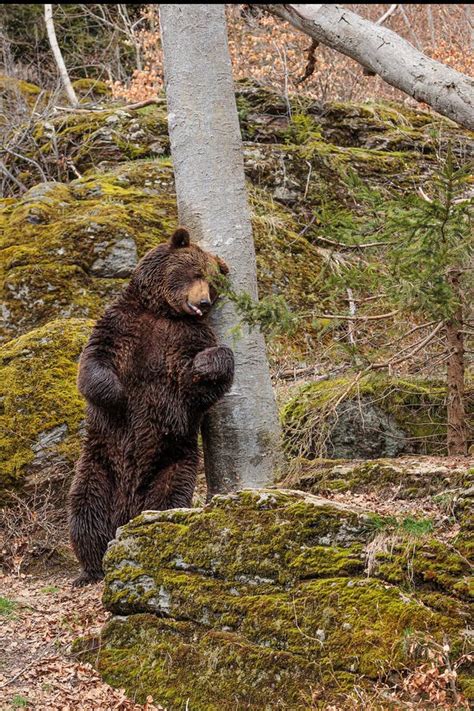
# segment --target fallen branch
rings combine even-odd
[[[377,363],[370,365],[371,369],[381,369],[399,364],[407,360],[415,355],[432,340],[444,325],[441,321],[432,332],[418,343],[417,346],[404,355],[400,357],[400,354],[408,350],[408,347],[402,350],[387,361],[377,364]]]
[[[160,98],[150,98],[145,100],[131,104],[113,107],[116,110],[128,111],[129,110],[136,110],[151,105],[165,103],[165,100]],[[60,106],[56,106],[53,108],[57,111],[76,113],[102,112],[106,110],[110,110],[110,108],[106,109],[97,107],[83,108],[77,108]]]
[[[370,316],[366,315],[352,316],[345,315],[327,314],[323,314],[317,318],[337,319],[356,321],[362,320],[367,321],[381,320],[392,317],[399,313],[399,309],[383,314],[376,315]]]
[[[284,4],[258,4],[254,6],[286,21],[315,40],[353,59],[367,69],[379,75],[384,81],[419,101],[427,104],[440,113],[470,130],[474,130],[474,79],[428,57],[396,33],[385,27],[364,19],[341,5],[317,4],[288,5]]]
[[[330,239],[323,237],[319,236],[315,236],[316,240],[334,247],[336,247],[341,250],[353,250],[369,248],[377,247],[391,244],[393,242],[376,242],[361,244],[350,244],[340,243]]]
[[[386,20],[392,15],[397,8],[399,4],[392,4],[388,10],[380,17],[378,19],[375,23],[377,25],[383,25]],[[363,74],[367,76],[376,76],[376,72],[373,71],[367,68],[363,68]]]

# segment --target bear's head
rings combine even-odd
[[[152,249],[141,259],[132,276],[130,286],[138,295],[140,300],[146,307],[155,312],[171,311],[172,315],[178,315],[201,318],[210,310],[218,295],[214,284],[218,273],[228,274],[229,269],[222,259],[203,250],[198,246],[191,243],[188,231],[181,226],[174,233],[168,242]]]

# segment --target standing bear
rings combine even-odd
[[[70,535],[74,550],[84,571],[72,584],[81,586],[102,578],[102,557],[117,528],[146,509],[160,510],[191,505],[198,464],[198,433],[204,413],[230,389],[233,380],[234,360],[232,351],[226,346],[218,346],[214,333],[205,318],[218,296],[212,282],[217,272],[228,273],[228,268],[222,260],[192,244],[186,229],[178,228],[168,242],[149,251],[138,264],[129,283],[97,323],[80,359],[78,386],[88,403],[85,440],[69,495]]]

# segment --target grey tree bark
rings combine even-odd
[[[229,56],[224,5],[160,4],[160,13],[171,150],[173,161],[180,223],[188,228],[193,239],[206,249],[219,255],[228,263],[233,287],[257,297],[256,262],[245,182],[242,145]],[[257,488],[272,483],[275,458],[278,450],[279,426],[263,337],[257,330],[246,330],[235,344],[228,331],[238,320],[234,307],[228,301],[212,318],[220,341],[233,347],[236,363],[235,381],[231,391],[207,416],[202,428],[208,495],[246,487]]]
[[[259,8],[287,21],[319,42],[359,62],[368,72],[377,74],[386,82],[416,99],[429,105],[441,114],[469,129],[474,131],[474,79],[428,57],[390,29],[366,20],[340,5],[320,4],[285,5],[281,4],[256,4]]]
[[[78,100],[68,74],[60,48],[58,44],[54,24],[51,4],[44,4],[45,21],[48,37],[52,52],[57,65],[63,86],[69,101],[74,107],[78,105]]]

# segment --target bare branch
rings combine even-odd
[[[330,239],[319,236],[315,236],[316,240],[337,248],[341,250],[355,250],[360,249],[377,247],[387,245],[392,243],[390,242],[376,242],[361,244],[348,244],[340,243]]]
[[[155,98],[151,98],[138,102],[122,106],[116,106],[115,108],[122,111],[135,110],[151,105],[157,104],[164,103],[165,99]],[[101,108],[92,107],[88,108],[75,108],[59,106],[55,106],[54,109],[57,111],[62,111],[72,113],[90,113],[96,111],[97,113],[105,110]]]
[[[418,343],[415,347],[410,350],[406,348],[401,351],[385,362],[372,364],[371,368],[376,369],[380,369],[399,364],[409,359],[417,353],[431,341],[445,324],[441,321],[432,332]],[[399,354],[409,350],[403,357]]]
[[[419,101],[427,104],[440,113],[468,129],[474,130],[474,79],[428,57],[390,29],[364,19],[342,5],[320,4],[287,5],[283,4],[259,4],[255,6],[286,21],[315,40],[353,59],[366,68],[379,75],[384,81]]]
[[[388,10],[374,23],[377,25],[383,25],[388,18],[394,13],[398,6],[398,4],[392,4]]]
[[[8,170],[2,161],[0,161],[0,170],[13,182],[24,192],[28,191],[27,190],[27,187]]]
[[[339,320],[364,321],[372,321],[385,319],[390,318],[394,316],[399,313],[398,309],[387,313],[370,316],[366,315],[354,316],[341,315],[333,314],[328,314],[325,313],[318,317],[320,318],[335,319]]]

